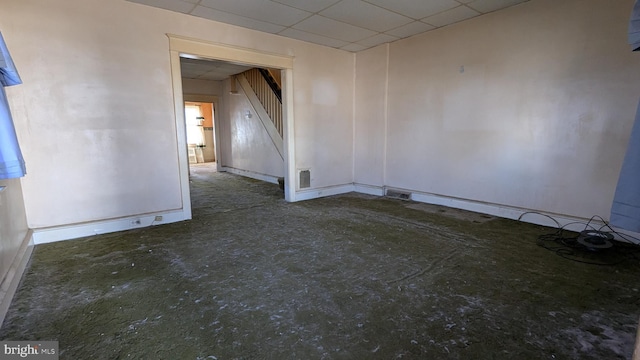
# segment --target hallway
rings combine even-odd
[[[567,260],[536,245],[537,237],[553,229],[425,204],[352,194],[298,203],[286,203],[278,186],[212,170],[204,165],[191,168],[193,221],[37,246],[0,333],[1,340],[59,340],[62,359],[489,359],[543,359],[629,359],[633,348],[640,303],[640,267],[637,258],[609,267],[588,265]]]

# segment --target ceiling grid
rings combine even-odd
[[[132,2],[142,4],[269,33],[354,52],[415,35],[528,1],[529,0],[312,0],[126,0]]]

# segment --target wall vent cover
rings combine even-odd
[[[301,189],[304,188],[309,188],[310,186],[310,170],[301,170],[299,174],[299,185]]]
[[[395,190],[386,189],[386,196],[388,197],[405,200],[410,200],[411,196],[410,192],[406,192]]]

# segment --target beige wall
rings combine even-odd
[[[632,1],[584,0],[533,0],[526,3],[462,23],[393,43],[389,46],[388,129],[385,135],[380,116],[369,116],[369,127],[363,126],[365,120],[356,116],[360,132],[356,136],[357,162],[372,164],[379,162],[378,148],[381,136],[386,135],[386,185],[434,194],[589,218],[595,214],[608,217],[618,175],[628,140],[640,91],[640,55],[631,53],[625,39]],[[357,55],[366,69],[358,68],[359,76],[377,76],[387,54],[382,47]],[[367,113],[370,102],[362,99],[381,99],[380,87],[362,85],[357,96],[356,113]],[[356,165],[356,178],[376,182],[379,174]]]
[[[182,80],[183,94],[194,94],[205,95],[220,96],[222,91],[222,82],[220,81],[205,80],[195,79],[189,79],[183,78]]]
[[[318,188],[353,183],[353,112],[354,70],[353,54],[340,52],[337,64],[327,48],[325,55],[321,53],[304,52],[297,56],[294,63],[294,92],[295,119],[294,128],[296,152],[296,169],[309,169],[311,173],[311,188]],[[296,75],[301,72],[311,75],[303,77]],[[319,60],[313,56],[320,56]]]
[[[315,186],[337,185],[352,182],[353,55],[346,52],[118,0],[3,0],[0,15],[0,26],[24,82],[14,96],[16,127],[30,171],[23,183],[27,216],[30,227],[37,228],[64,225],[182,208],[170,66],[168,33],[295,57],[293,73],[295,99],[294,106],[295,153],[298,165],[315,169]],[[314,151],[323,146],[327,151]]]
[[[261,121],[258,114],[251,104],[240,85],[237,86],[237,94],[230,94],[230,80],[224,80],[223,85],[223,108],[225,112],[224,116],[218,116],[219,126],[222,130],[221,139],[225,139],[227,146],[226,151],[221,151],[222,166],[277,178],[284,176],[284,162],[277,149]],[[251,117],[245,115],[250,111]]]
[[[388,51],[388,43],[381,46],[359,52],[356,59],[356,65],[355,100],[356,104],[355,121],[354,181],[359,184],[378,186],[383,186],[385,143],[386,110]]]
[[[632,0],[533,0],[521,5],[359,53],[354,83],[354,54],[118,0],[67,0],[59,3],[43,0],[3,0],[0,25],[25,84],[8,90],[19,137],[30,171],[22,183],[29,226],[39,228],[86,222],[182,208],[167,33],[295,57],[293,74],[295,169],[311,169],[312,188],[356,183],[391,186],[446,196],[578,216],[607,216],[640,92],[640,58],[628,51],[626,31]]]

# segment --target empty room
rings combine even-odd
[[[59,359],[635,359],[640,313],[640,124],[640,6],[632,0],[0,0],[0,76],[3,92],[0,115],[0,343],[0,356],[19,356],[18,351],[54,350]]]

